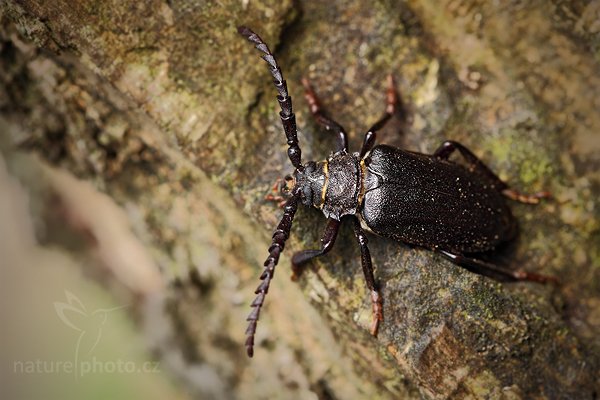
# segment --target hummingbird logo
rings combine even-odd
[[[75,350],[75,368],[77,369],[79,358],[81,354],[88,355],[92,353],[97,346],[101,339],[103,327],[108,319],[108,314],[114,311],[127,307],[127,305],[110,308],[102,308],[89,312],[79,298],[70,291],[65,290],[65,294],[67,302],[54,302],[54,308],[60,320],[67,326],[73,329],[79,333]]]

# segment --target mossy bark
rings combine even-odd
[[[202,395],[250,398],[309,397],[316,392],[321,398],[501,398],[594,398],[599,390],[600,322],[600,174],[600,47],[598,2],[534,2],[502,5],[463,1],[350,2],[218,2],[202,5],[189,1],[92,3],[56,0],[41,2],[8,0],[2,4],[2,153],[10,171],[31,191],[33,220],[44,226],[41,244],[58,243],[69,252],[97,251],[110,278],[141,298],[160,297],[159,307],[139,307],[145,320],[166,310],[168,330],[154,345],[163,357],[175,351],[186,360],[173,369]],[[529,192],[549,189],[556,197],[538,206],[513,205],[521,230],[518,240],[489,256],[492,262],[560,277],[561,285],[503,284],[470,273],[426,251],[371,236],[370,249],[384,296],[385,322],[377,339],[369,336],[370,302],[362,276],[359,252],[349,227],[344,227],[332,253],[314,262],[296,286],[287,280],[289,259],[283,257],[259,324],[255,359],[248,361],[243,353],[244,319],[279,210],[262,200],[274,180],[290,171],[270,76],[254,50],[235,33],[239,23],[255,28],[276,52],[294,100],[304,158],[324,158],[333,142],[310,118],[299,83],[302,76],[309,76],[329,113],[347,128],[352,149],[358,149],[364,132],[383,112],[385,75],[394,73],[407,115],[406,121],[393,120],[378,141],[430,153],[444,138],[463,142],[514,187]],[[74,186],[60,183],[55,168],[89,182],[125,211],[137,241],[148,258],[143,271],[128,275],[111,264],[111,243],[100,240],[105,233],[90,208],[77,202]],[[324,222],[317,210],[299,210],[286,253],[317,245]],[[200,366],[210,369],[220,385],[202,385],[189,371]],[[85,238],[75,249],[70,242]]]

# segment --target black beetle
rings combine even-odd
[[[382,297],[376,284],[364,229],[378,235],[436,251],[455,263],[473,272],[513,280],[527,280],[539,282],[555,281],[555,278],[522,271],[513,271],[471,257],[470,254],[488,251],[515,237],[518,226],[504,198],[532,204],[538,203],[540,198],[549,197],[548,191],[526,196],[510,188],[502,181],[466,147],[454,141],[446,141],[431,155],[407,151],[384,145],[374,146],[377,133],[397,110],[398,100],[391,74],[388,78],[385,114],[366,133],[360,152],[348,153],[346,133],[340,125],[323,114],[316,96],[307,80],[303,80],[306,98],[316,121],[337,136],[337,149],[324,161],[302,163],[295,118],[286,84],[276,60],[263,40],[249,28],[241,26],[237,30],[263,53],[262,58],[268,63],[278,94],[277,99],[281,108],[280,116],[288,144],[288,156],[296,171],[279,184],[280,192],[286,196],[283,216],[274,233],[260,284],[255,292],[257,296],[251,305],[253,309],[248,318],[246,346],[248,356],[252,357],[256,327],[262,305],[280,255],[289,235],[298,202],[321,209],[328,220],[320,249],[297,252],[292,256],[293,278],[298,276],[301,266],[313,258],[327,253],[333,246],[343,217],[353,221],[355,235],[360,247],[362,267],[373,305],[373,320],[370,331],[375,336],[383,319]],[[449,156],[456,150],[465,158],[467,167],[449,160]]]

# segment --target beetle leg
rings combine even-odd
[[[268,201],[276,202],[278,207],[283,208],[287,202],[287,198],[281,195],[282,191],[282,187],[284,180],[283,178],[277,178],[271,190],[271,193],[266,194],[264,198],[267,202]]]
[[[390,73],[387,78],[387,82],[388,86],[386,92],[386,108],[383,116],[366,132],[360,152],[360,158],[363,158],[368,151],[372,148],[375,143],[376,137],[376,132],[384,127],[389,120],[396,112],[399,108],[399,101],[393,77]]]
[[[540,199],[552,197],[550,193],[546,191],[539,192],[534,194],[524,194],[512,189],[494,173],[478,158],[467,148],[458,142],[452,141],[446,141],[434,152],[433,156],[445,160],[457,149],[468,162],[470,171],[477,172],[485,176],[490,180],[494,187],[504,195],[512,200],[530,204],[538,204]]]
[[[286,199],[280,194],[281,192],[281,187],[283,180],[282,178],[277,178],[277,179],[272,188],[270,193],[266,194],[263,198],[267,201],[270,201],[277,202],[279,207],[283,207],[284,204],[285,206]]]
[[[454,263],[472,272],[494,278],[503,280],[514,281],[531,281],[541,283],[546,283],[551,282],[555,284],[559,283],[556,277],[518,270],[512,270],[495,265],[478,259],[467,257],[461,254],[453,253],[439,249],[435,250]]]
[[[310,250],[306,250],[295,253],[292,258],[292,280],[297,280],[302,271],[302,266],[315,257],[323,255],[329,252],[334,245],[340,226],[340,221],[330,218],[329,219],[321,240],[321,249]]]
[[[305,89],[304,96],[309,105],[309,108],[316,121],[327,130],[333,132],[337,137],[337,151],[341,151],[343,150],[348,151],[347,135],[343,127],[324,114],[321,108],[320,102],[309,81],[307,78],[303,78],[302,83]]]
[[[354,232],[360,247],[361,253],[361,262],[364,276],[369,290],[371,294],[373,320],[370,328],[370,332],[373,336],[377,336],[379,326],[383,321],[383,313],[382,296],[375,282],[373,270],[370,253],[368,247],[368,240],[363,230],[357,217],[353,217],[354,227]]]

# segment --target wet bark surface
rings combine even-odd
[[[497,5],[468,1],[336,2],[242,2],[201,5],[191,1],[102,3],[9,1],[2,4],[2,92],[0,96],[2,153],[8,172],[28,190],[38,246],[57,246],[69,255],[93,254],[101,281],[119,295],[140,298],[136,317],[149,335],[158,356],[168,361],[175,374],[201,397],[298,398],[399,398],[596,398],[599,390],[600,312],[600,129],[599,2],[537,2]],[[243,346],[245,318],[280,210],[263,198],[276,178],[291,172],[270,75],[254,49],[235,33],[239,23],[258,31],[278,57],[294,102],[304,160],[326,158],[334,142],[310,117],[300,84],[301,77],[309,77],[329,114],[348,130],[351,150],[358,150],[365,131],[383,112],[386,74],[394,73],[407,119],[395,118],[378,137],[380,142],[430,154],[445,138],[463,143],[512,186],[526,192],[550,190],[555,198],[537,206],[510,204],[521,225],[518,239],[485,257],[496,264],[559,277],[560,286],[525,283],[501,283],[470,273],[427,251],[370,235],[369,245],[384,298],[384,323],[377,340],[368,334],[372,308],[360,267],[360,253],[349,225],[343,227],[333,251],[312,263],[297,285],[289,282],[289,258],[282,258],[258,326],[255,359],[246,359]],[[300,209],[284,254],[317,246],[325,222],[318,210]],[[118,220],[133,247],[112,240],[97,199],[109,200],[126,218]],[[114,255],[133,251],[138,262],[121,262]],[[82,186],[95,194],[84,197]]]

